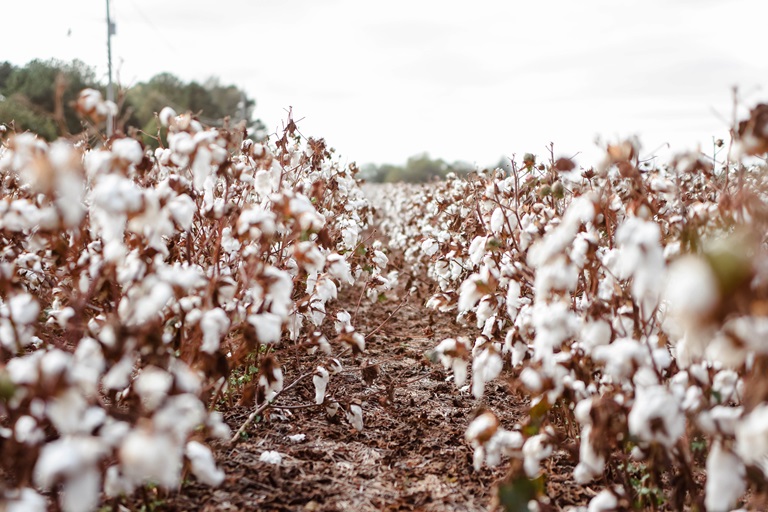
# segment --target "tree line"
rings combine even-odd
[[[9,62],[0,62],[0,122],[19,132],[29,130],[50,141],[60,136],[67,136],[83,132],[87,128],[75,111],[75,100],[84,88],[94,88],[106,96],[106,86],[99,80],[93,68],[78,60],[67,62],[56,60],[33,60],[22,66],[16,66]],[[116,100],[120,109],[116,122],[118,129],[126,133],[137,130],[144,134],[144,142],[151,146],[158,144],[154,137],[158,131],[155,116],[163,107],[170,106],[179,113],[191,112],[203,123],[210,126],[220,125],[227,116],[233,122],[245,122],[250,137],[263,138],[265,129],[264,124],[254,116],[255,100],[235,85],[223,85],[215,76],[202,83],[196,81],[186,82],[170,73],[160,73],[147,81],[138,83],[128,88],[117,87]]]

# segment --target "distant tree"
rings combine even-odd
[[[81,122],[74,111],[73,104],[82,89],[99,86],[92,69],[79,60],[68,63],[56,60],[34,60],[21,67],[16,67],[7,62],[0,63],[0,93],[4,99],[0,103],[0,122],[9,123],[13,121],[17,130],[31,130],[49,139],[55,138],[59,133],[79,133],[82,129]]]
[[[85,127],[75,111],[74,104],[82,88],[94,88],[106,94],[105,88],[96,78],[94,70],[79,60],[68,63],[56,60],[34,60],[19,68],[8,62],[0,62],[0,123],[13,124],[17,131],[31,130],[50,141],[61,135],[80,133]],[[244,120],[250,135],[260,139],[264,131],[264,124],[253,116],[255,101],[234,85],[221,85],[217,78],[210,78],[202,84],[195,82],[186,83],[171,73],[162,73],[117,94],[122,108],[118,127],[125,131],[135,127],[150,135],[157,134],[155,114],[168,105],[179,113],[192,112],[206,125],[219,126],[227,116],[233,124]],[[158,143],[151,136],[147,136],[144,141],[152,146]]]
[[[449,172],[454,172],[460,175],[465,175],[473,169],[470,164],[458,161],[450,164],[441,159],[432,160],[427,152],[410,157],[404,165],[385,164],[378,166],[374,164],[367,164],[362,167],[360,176],[370,182],[399,182],[422,183],[444,178]]]

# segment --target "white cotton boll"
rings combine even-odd
[[[574,418],[582,425],[592,425],[591,411],[594,399],[595,398],[589,397],[578,402],[573,410],[574,414]]]
[[[230,325],[230,321],[226,313],[220,308],[215,308],[206,312],[202,317],[200,321],[200,327],[203,333],[203,339],[201,347],[201,351],[211,354],[215,352],[219,349],[221,339],[227,332]]]
[[[128,481],[133,485],[141,485],[146,482],[153,482],[163,487],[172,488],[177,486],[180,480],[181,462],[183,454],[182,446],[167,434],[152,432],[143,428],[139,428],[129,433],[121,444],[119,451],[119,457],[122,471]]]
[[[421,244],[421,250],[426,256],[431,257],[437,253],[439,249],[439,244],[435,240],[431,238],[426,238]]]
[[[82,392],[88,396],[94,396],[98,391],[98,386],[99,380],[104,371],[106,364],[101,347],[99,342],[89,337],[85,337],[79,343],[73,357],[73,370],[71,373],[73,379],[79,386]]]
[[[353,427],[353,428],[359,432],[363,430],[363,415],[361,406],[357,404],[350,404],[348,409],[346,413],[346,418]]]
[[[535,369],[529,367],[525,367],[522,371],[519,376],[520,380],[524,385],[527,389],[534,393],[539,393],[543,388],[543,383],[541,377]]]
[[[161,123],[164,127],[168,127],[172,121],[177,115],[176,111],[170,107],[167,106],[162,108],[158,116]]]
[[[316,293],[319,299],[323,302],[327,302],[333,299],[337,299],[338,293],[337,286],[331,279],[326,276],[321,276],[318,280],[316,284]]]
[[[22,415],[17,420],[14,426],[14,437],[16,441],[22,444],[32,445],[36,445],[45,440],[45,434],[33,417],[26,415]]]
[[[8,302],[10,311],[10,315],[16,325],[21,326],[31,324],[37,320],[40,311],[38,302],[29,294],[24,293],[22,294],[13,295]]]
[[[176,387],[183,392],[195,395],[199,393],[202,387],[202,383],[201,372],[192,370],[184,361],[176,358],[172,358],[169,363],[169,371],[173,376]]]
[[[164,370],[155,366],[146,366],[141,372],[135,380],[133,384],[134,389],[141,399],[145,408],[150,411],[154,410],[163,402],[171,388],[173,381],[173,376]]]
[[[491,439],[496,433],[499,427],[499,422],[496,416],[491,411],[486,411],[476,417],[469,425],[465,433],[465,439],[475,447],[483,445]]]
[[[290,442],[294,443],[300,443],[305,441],[306,439],[306,434],[301,433],[299,434],[290,435],[286,436]]]
[[[633,374],[635,367],[641,367],[647,362],[649,358],[646,348],[639,342],[630,338],[621,338],[608,345],[601,345],[593,348],[592,358],[597,362],[604,363],[605,367],[604,372],[615,380],[613,382],[620,382],[627,379]]]
[[[549,441],[549,437],[545,434],[537,434],[527,439],[523,447],[524,467],[526,473],[529,478],[535,478],[539,475],[541,461],[552,455],[553,448]]]
[[[587,510],[587,512],[615,512],[618,508],[618,500],[615,494],[608,490],[603,490],[590,500]]]
[[[670,267],[666,287],[664,291],[664,297],[670,304],[670,311],[674,314],[691,320],[702,317],[710,313],[717,305],[720,299],[717,279],[711,267],[702,257],[687,255],[676,260]]]
[[[514,322],[517,316],[521,304],[520,300],[521,292],[520,284],[516,281],[510,280],[506,297],[506,308],[509,318]]]
[[[97,506],[99,502],[99,496],[101,489],[101,474],[99,470],[94,467],[86,467],[68,479],[64,485],[60,497],[61,504],[63,512],[88,512],[94,510]]]
[[[279,452],[275,451],[266,451],[261,453],[259,460],[268,464],[276,465],[280,465],[282,462],[282,456]]]
[[[609,323],[603,320],[586,321],[582,326],[579,339],[586,349],[591,352],[595,347],[609,344],[611,339],[612,331]]]
[[[121,390],[126,388],[130,381],[130,376],[133,370],[135,360],[133,355],[125,355],[105,374],[102,380],[102,385],[109,390]]]
[[[105,475],[104,488],[105,495],[112,498],[123,495],[131,495],[135,489],[135,485],[122,475],[118,466],[114,465],[107,468]]]
[[[601,475],[603,473],[605,462],[604,456],[597,454],[590,440],[592,425],[587,425],[582,429],[579,456],[579,462],[574,471],[574,478],[577,483],[581,485],[585,485]]]
[[[461,388],[467,380],[469,362],[461,358],[454,358],[451,363],[451,369],[453,373],[454,377],[455,384],[457,388]]]
[[[140,143],[134,139],[130,138],[121,138],[113,141],[111,147],[112,154],[117,158],[132,164],[139,164],[143,158],[143,152]]]
[[[279,342],[281,337],[283,320],[280,316],[272,313],[262,313],[247,316],[247,320],[255,329],[257,337],[261,343],[269,344]]]
[[[354,279],[351,273],[350,265],[343,256],[336,254],[330,254],[326,259],[326,263],[328,266],[328,273],[335,278],[350,285],[354,283]]]
[[[484,294],[478,289],[477,282],[482,282],[480,274],[473,274],[462,283],[459,290],[458,308],[459,314],[470,310],[480,301]]]
[[[497,207],[493,212],[490,221],[490,227],[492,232],[496,235],[500,235],[504,227],[505,217],[504,213],[501,207]]]
[[[180,194],[169,201],[166,206],[170,211],[172,219],[184,230],[189,230],[194,219],[194,215],[197,211],[197,206],[192,198],[186,194]]]
[[[658,385],[650,387],[637,389],[635,401],[628,417],[629,432],[643,441],[650,442],[656,441],[670,449],[685,432],[686,420],[680,409],[677,399],[663,386]]]
[[[472,241],[468,250],[469,259],[474,265],[478,265],[485,255],[486,249],[487,237],[476,236]]]
[[[259,386],[263,388],[266,401],[271,401],[283,388],[283,373],[281,367],[274,367],[270,376],[263,374],[260,375],[258,380]]]
[[[100,484],[100,473],[97,468],[97,464],[106,454],[105,448],[97,438],[89,437],[64,437],[44,445],[34,467],[34,480],[37,485],[46,490],[52,488],[58,481],[63,480],[64,484],[60,497],[62,508],[65,512],[89,511],[94,509],[98,503]]]
[[[72,388],[69,388],[49,400],[46,409],[46,414],[51,421],[58,432],[62,434],[73,434],[81,431],[83,425],[82,420],[88,408],[88,404],[84,397],[76,390]]]
[[[189,434],[205,422],[207,416],[207,412],[205,407],[197,396],[186,394],[173,395],[168,398],[160,409],[156,411],[152,419],[156,430],[172,434],[174,438],[180,442],[186,439]]]
[[[485,384],[494,379],[500,374],[503,366],[503,361],[499,354],[494,350],[488,349],[484,349],[478,356],[473,359],[472,395],[477,399],[483,398]]]
[[[313,382],[315,389],[315,404],[322,404],[325,398],[326,389],[329,382],[329,373],[323,366],[318,366],[315,373],[313,377]]]
[[[19,490],[6,491],[4,495],[4,507],[5,512],[45,512],[47,509],[47,504],[45,498],[32,489],[26,487]]]
[[[746,490],[746,469],[742,461],[730,451],[723,448],[720,440],[715,440],[707,458],[706,469],[707,476],[705,494],[705,506],[708,511],[730,511]]]
[[[734,407],[718,405],[707,411],[707,410],[700,412],[696,418],[696,423],[703,432],[710,435],[724,434],[730,436],[735,436],[736,426],[743,413],[743,407]]]
[[[768,406],[764,403],[754,408],[751,412],[741,418],[741,421],[737,422],[735,429],[736,445],[736,452],[746,464],[756,465],[761,468],[764,474],[768,477]]]
[[[334,325],[334,327],[337,333],[341,333],[343,331],[348,327],[351,327],[351,316],[346,310],[342,310],[338,312],[336,316],[337,320]]]
[[[217,467],[213,455],[208,447],[196,441],[189,441],[186,446],[185,454],[191,465],[191,471],[200,481],[209,486],[218,486],[223,482],[225,475],[223,471]]]
[[[376,250],[373,256],[372,261],[376,267],[383,270],[387,268],[388,263],[388,259],[386,255],[382,251]]]
[[[211,437],[221,440],[225,440],[231,438],[231,428],[224,422],[223,415],[218,411],[211,411],[206,420],[206,427],[207,427]]]

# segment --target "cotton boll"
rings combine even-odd
[[[764,474],[768,477],[768,405],[763,403],[754,408],[751,412],[742,417],[735,427],[736,447],[736,452],[746,464],[756,465],[761,468]]]
[[[133,430],[128,434],[119,449],[119,458],[122,472],[129,483],[135,486],[142,485],[146,482],[154,482],[164,487],[172,488],[177,486],[180,480],[181,462],[183,451],[182,446],[167,434],[152,432],[143,428]]]
[[[140,397],[145,408],[150,411],[155,410],[163,401],[166,397],[170,389],[173,382],[173,376],[164,370],[155,366],[148,366],[141,371],[133,384],[133,388]]]
[[[497,351],[493,349],[484,349],[478,356],[473,359],[472,395],[477,399],[483,398],[485,383],[495,379],[500,373],[503,366],[503,362]]]
[[[185,454],[191,465],[192,473],[202,482],[210,486],[218,486],[223,482],[225,475],[223,471],[217,467],[213,455],[208,447],[196,441],[190,441],[186,446]]]
[[[673,447],[685,431],[686,420],[682,413],[677,399],[661,385],[645,388],[638,388],[634,403],[628,417],[629,432],[643,441],[650,442],[658,442],[668,448]]]
[[[325,398],[326,388],[329,381],[329,373],[323,366],[318,366],[315,373],[313,377],[313,382],[315,389],[315,404],[322,404]]]
[[[615,494],[609,490],[603,490],[590,500],[587,511],[590,512],[613,512],[619,508],[618,500]]]
[[[541,461],[545,459],[551,455],[553,451],[553,447],[549,442],[549,436],[545,434],[537,434],[527,439],[523,447],[524,465],[525,472],[529,478],[535,478],[539,475]]]
[[[360,405],[356,403],[350,404],[346,413],[346,417],[349,422],[353,427],[353,428],[359,432],[363,430],[363,416],[362,409]]]
[[[44,512],[48,509],[45,498],[32,489],[26,487],[19,489],[9,490],[4,493],[4,507],[5,512]]]
[[[282,456],[279,452],[275,451],[265,451],[260,455],[259,460],[268,464],[276,465],[280,465],[282,462]]]
[[[219,349],[221,339],[227,332],[230,325],[230,321],[226,313],[220,308],[215,308],[206,312],[202,317],[200,321],[200,326],[203,333],[203,341],[200,349],[204,352],[212,354]]]
[[[139,164],[143,158],[143,151],[139,142],[134,139],[128,138],[121,138],[113,141],[111,147],[112,154],[116,158],[130,164]]]
[[[574,471],[574,479],[581,485],[585,485],[601,475],[603,473],[605,462],[605,457],[596,452],[590,438],[592,433],[592,425],[587,425],[582,429],[579,456],[579,462]]]
[[[723,448],[721,441],[715,440],[707,458],[706,469],[707,476],[705,492],[705,506],[708,511],[724,511],[731,510],[746,490],[746,469],[741,459],[728,450]]]
[[[258,338],[261,343],[269,344],[279,342],[282,332],[283,319],[278,315],[271,313],[262,313],[248,316],[247,320],[255,329]]]

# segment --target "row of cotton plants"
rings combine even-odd
[[[364,239],[371,212],[355,178],[355,168],[339,166],[322,140],[302,139],[290,118],[285,132],[266,143],[255,143],[236,128],[206,128],[189,115],[165,109],[159,115],[168,144],[152,152],[130,137],[46,143],[31,133],[4,133],[0,150],[0,354],[0,470],[6,483],[3,499],[9,510],[46,510],[46,498],[59,500],[63,511],[92,511],[104,497],[117,500],[148,484],[174,490],[188,474],[209,485],[219,485],[225,478],[207,443],[213,439],[237,441],[216,406],[233,395],[262,412],[294,378],[313,377],[317,404],[333,415],[341,408],[355,427],[362,429],[362,409],[347,397],[333,397],[333,375],[342,370],[339,354],[365,350],[365,337],[351,325],[351,315],[334,304],[340,287],[366,281],[372,300],[392,285],[397,275],[386,272],[387,256]],[[86,117],[111,108],[96,91],[84,91],[78,106]],[[281,356],[303,361],[295,375],[282,372]]]
[[[437,345],[433,356],[451,370],[456,384],[480,401],[489,380],[509,378],[515,399],[530,395],[530,416],[519,425],[502,425],[492,411],[483,412],[469,425],[465,437],[474,449],[474,466],[495,465],[511,457],[523,463],[511,466],[511,480],[546,478],[547,462],[574,444],[572,482],[601,490],[589,504],[589,511],[612,510],[626,506],[721,511],[740,506],[749,488],[753,504],[764,498],[768,473],[768,249],[765,238],[768,226],[768,177],[764,166],[745,167],[738,159],[764,153],[768,147],[768,123],[762,106],[737,128],[731,161],[718,163],[699,153],[681,154],[670,166],[658,167],[640,161],[635,140],[607,147],[605,161],[595,168],[581,169],[565,158],[538,163],[532,154],[511,163],[511,171],[484,171],[419,188],[392,185],[381,197],[381,223],[394,246],[401,247],[413,268],[425,268],[436,289],[427,306],[455,313],[458,322],[477,328],[476,338],[447,338]],[[547,497],[532,492],[530,499],[546,503]]]

